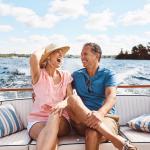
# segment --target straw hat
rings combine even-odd
[[[40,65],[44,63],[48,56],[53,52],[57,50],[62,50],[63,54],[65,55],[68,51],[70,48],[69,46],[61,46],[53,44],[50,44],[44,48],[45,50],[42,56],[41,57],[40,61]]]

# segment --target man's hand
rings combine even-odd
[[[101,123],[104,117],[100,112],[96,111],[93,111],[87,115],[87,119],[86,119],[85,123],[88,127],[96,129],[97,126],[100,121]]]

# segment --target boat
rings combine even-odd
[[[146,132],[140,132],[132,129],[127,126],[126,123],[130,120],[134,118],[143,114],[150,114],[150,93],[148,94],[141,94],[127,95],[123,94],[123,95],[118,94],[117,97],[117,103],[116,105],[117,113],[120,117],[120,122],[119,120],[120,126],[120,135],[124,137],[130,141],[133,145],[137,146],[139,150],[150,150],[150,133]],[[23,125],[23,130],[14,133],[0,138],[0,150],[36,150],[36,141],[32,140],[29,136],[26,128],[27,126],[27,117],[30,111],[31,111],[33,101],[31,96],[26,98],[17,98],[5,100],[1,99],[0,102],[0,107],[8,104],[12,104],[15,109],[17,114],[18,114]],[[58,145],[58,150],[84,150],[85,148],[85,142],[84,137],[81,137],[73,132],[69,135],[64,137],[60,137]],[[11,92],[9,91],[16,92],[32,92],[32,88],[0,88],[0,92]],[[125,85],[123,86],[118,86],[118,88],[128,89],[129,88],[134,89],[132,88],[146,89],[150,90],[150,85],[135,85],[133,86],[129,85]],[[111,142],[100,143],[99,148],[101,150],[116,150],[116,149],[112,144]]]

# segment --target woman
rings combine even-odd
[[[72,94],[72,89],[71,85],[72,79],[71,75],[67,72],[58,69],[61,65],[63,58],[63,57],[69,49],[69,46],[59,47],[53,44],[51,44],[46,47],[43,56],[41,52],[42,51],[35,51],[31,56],[30,61],[32,81],[33,88],[35,95],[35,100],[33,104],[32,110],[28,118],[28,127],[29,134],[32,139],[37,140],[37,150],[52,150],[57,149],[57,136],[63,136],[68,134],[70,130],[70,126],[67,113],[65,109],[67,105],[67,97]]]

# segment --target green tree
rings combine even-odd
[[[143,46],[142,44],[136,45],[138,46],[133,46],[131,50],[131,54],[128,54],[128,53],[127,49],[125,53],[124,54],[122,48],[120,52],[116,57],[116,59],[141,59],[145,60],[143,59],[150,60],[150,43],[149,41],[147,46]]]

